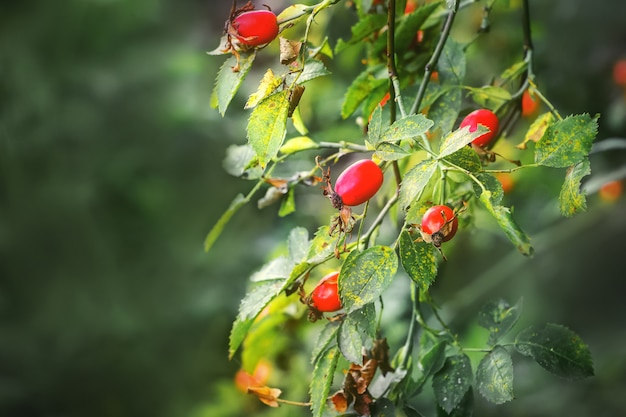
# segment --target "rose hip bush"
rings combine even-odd
[[[247,195],[238,195],[207,235],[205,247],[208,252],[235,213],[265,189],[257,204],[262,208],[278,202],[278,216],[296,215],[296,197],[299,193],[316,194],[308,203],[333,214],[313,231],[296,226],[286,238],[283,252],[254,273],[229,337],[229,358],[240,354],[245,369],[252,370],[265,355],[263,348],[286,323],[317,332],[311,347],[309,398],[281,399],[281,387],[256,387],[251,392],[270,407],[286,404],[310,407],[313,415],[395,415],[420,416],[414,401],[430,385],[439,415],[470,415],[476,393],[497,405],[513,400],[513,354],[528,356],[549,372],[570,379],[581,379],[594,374],[590,351],[575,332],[558,324],[541,323],[513,331],[522,311],[521,300],[513,304],[499,298],[484,305],[475,320],[490,333],[483,346],[464,346],[454,329],[444,320],[430,291],[443,262],[455,262],[454,254],[445,258],[440,249],[481,226],[476,216],[490,217],[504,239],[523,256],[533,256],[533,243],[505,202],[501,177],[526,170],[560,170],[563,180],[560,194],[552,196],[565,218],[586,210],[586,195],[580,184],[592,172],[588,156],[597,133],[599,116],[584,114],[563,116],[535,84],[529,1],[503,7],[520,16],[521,60],[503,63],[504,72],[486,75],[489,85],[466,85],[466,72],[472,63],[466,54],[469,46],[449,36],[459,14],[466,13],[474,2],[386,0],[324,0],[312,5],[294,3],[281,11],[258,10],[250,3],[233,8],[220,43],[211,54],[227,56],[215,80],[212,104],[224,116],[260,54],[272,68],[257,68],[265,73],[244,106],[249,112],[246,143],[229,147],[225,161],[227,171],[253,183]],[[307,86],[321,77],[333,80],[328,64],[343,53],[359,51],[364,66],[342,93],[343,101],[335,110],[342,123],[358,127],[359,135],[328,141],[324,125],[308,128],[313,107],[300,108],[301,98],[317,94]],[[393,302],[407,306],[411,317],[393,324],[404,327],[402,346],[391,348],[386,339],[384,294],[396,280],[406,280],[411,290]],[[354,19],[348,38],[335,40],[322,22],[341,8],[348,8]],[[309,163],[305,170],[279,176],[274,173],[296,157]],[[545,112],[524,120],[528,90]],[[490,8],[485,6],[481,24],[475,28],[475,37],[489,36]],[[498,146],[513,140],[512,130],[523,129],[514,146]],[[467,352],[471,351],[483,355],[473,366]],[[345,168],[348,157],[357,163]],[[266,356],[277,355],[274,348]]]

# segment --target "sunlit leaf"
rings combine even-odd
[[[323,62],[316,59],[310,59],[306,61],[304,68],[302,72],[298,78],[298,83],[301,84],[317,78],[331,74],[331,73],[326,67]]]
[[[587,207],[585,192],[581,190],[581,182],[583,178],[591,173],[591,169],[589,159],[585,158],[579,163],[569,168],[568,168],[566,176],[559,195],[559,206],[561,214],[566,217],[570,217],[578,213],[585,211]]]
[[[511,357],[508,351],[503,346],[496,346],[493,350],[486,355],[480,362],[476,371],[476,377],[477,387],[480,393],[489,401],[495,404],[502,404],[513,399],[513,365]]]
[[[318,228],[311,242],[308,255],[308,260],[313,263],[322,261],[332,255],[334,250],[334,244],[335,238],[330,235],[329,230],[329,226],[325,225]]]
[[[489,131],[489,129],[483,125],[479,124],[474,132],[470,132],[470,126],[465,126],[454,131],[447,135],[440,147],[439,158],[443,158],[456,152],[463,147],[469,144],[476,138]]]
[[[490,332],[488,343],[494,346],[500,339],[506,335],[517,322],[521,314],[522,308],[522,298],[515,305],[511,306],[504,299],[499,299],[488,302],[484,305],[479,312],[478,319],[478,324],[486,329]]]
[[[436,250],[433,245],[422,242],[416,243],[407,231],[402,231],[400,238],[399,248],[401,263],[404,269],[412,280],[419,285],[422,290],[427,290],[434,281],[437,275],[438,267],[438,263],[435,252]]]
[[[401,159],[411,154],[411,152],[407,151],[402,147],[393,143],[382,142],[377,145],[376,150],[374,157],[379,160],[386,161],[393,161]]]
[[[483,168],[479,157],[476,151],[470,147],[464,146],[455,152],[445,157],[445,160],[470,172],[475,173],[479,171]]]
[[[434,160],[425,160],[409,170],[406,174],[402,182],[400,190],[399,203],[402,208],[405,209],[419,198],[424,189],[435,172],[437,167],[437,162]]]
[[[259,164],[263,167],[276,156],[282,144],[285,137],[289,105],[288,91],[282,91],[267,98],[257,105],[251,115],[247,127],[247,134],[249,143],[255,151],[259,159]]]
[[[303,4],[294,4],[288,7],[287,7],[277,16],[277,20],[279,24],[280,24],[286,21],[296,22],[298,20],[304,18],[309,15],[305,12],[311,9],[311,6]]]
[[[318,148],[320,146],[313,140],[307,136],[300,136],[289,139],[280,147],[280,152],[284,154],[289,154],[299,152],[305,150]]]
[[[251,94],[247,102],[244,107],[246,109],[255,107],[260,101],[264,99],[271,94],[281,85],[283,81],[282,77],[276,77],[271,69],[267,69],[262,79],[256,92]]]
[[[340,356],[338,348],[334,347],[327,350],[324,354],[320,355],[319,359],[316,363],[314,369],[311,379],[310,392],[312,417],[322,417],[332,382],[337,363]]]
[[[548,371],[558,376],[569,379],[580,379],[594,375],[593,365],[590,350],[577,334],[562,325],[548,323],[540,326],[532,326],[519,333],[515,341],[515,347],[517,351],[524,355],[532,357],[538,364]]]
[[[546,166],[563,168],[575,165],[587,157],[598,132],[598,117],[592,118],[587,114],[582,114],[568,117],[563,120],[551,124],[546,130],[542,138],[537,143],[535,150],[535,163]]]
[[[525,135],[524,141],[516,146],[519,149],[523,150],[527,148],[527,142],[538,142],[543,136],[548,127],[553,123],[555,119],[553,114],[549,111],[538,116],[535,120],[531,125]]]
[[[448,414],[458,406],[472,384],[473,376],[470,360],[466,354],[447,357],[444,366],[433,376],[433,388],[437,402]]]
[[[248,387],[248,393],[255,395],[260,401],[267,405],[271,407],[279,407],[278,399],[282,392],[280,389],[267,387],[266,385],[261,387]]]
[[[232,71],[237,64],[237,60],[236,56],[232,55],[222,65],[216,78],[214,92],[216,99],[219,112],[223,117],[231,101],[236,94],[245,78],[250,70],[256,56],[256,50],[239,54],[239,71]]]
[[[392,282],[397,270],[398,259],[394,250],[386,246],[373,246],[361,252],[357,251],[351,252],[342,266],[338,282],[338,288],[343,307],[349,313],[359,309],[376,300]]]
[[[495,108],[512,99],[512,97],[509,91],[503,88],[494,86],[486,86],[479,88],[470,88],[470,92],[474,101],[480,106],[484,108]]]
[[[381,141],[388,142],[398,142],[407,139],[415,139],[429,130],[433,125],[433,121],[428,119],[423,114],[415,114],[396,121],[383,132],[382,135]]]
[[[254,151],[249,144],[245,145],[231,145],[226,150],[226,155],[223,164],[225,171],[234,176],[249,179],[259,179],[264,171],[258,166],[258,160]]]

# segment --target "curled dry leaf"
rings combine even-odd
[[[259,400],[265,404],[271,407],[278,407],[279,405],[278,399],[282,392],[280,389],[267,387],[266,385],[261,387],[248,387],[248,393],[256,395]]]

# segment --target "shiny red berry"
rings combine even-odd
[[[340,174],[335,183],[334,194],[331,198],[335,207],[340,209],[344,206],[357,206],[367,201],[374,196],[381,186],[383,182],[383,173],[379,166],[371,160],[362,160],[356,162],[348,167]]]
[[[232,22],[233,34],[239,41],[242,44],[250,46],[259,46],[271,42],[278,34],[279,30],[276,15],[270,11],[266,10],[254,10],[241,13],[234,18]]]
[[[451,208],[445,205],[437,205],[428,209],[422,217],[421,230],[422,239],[428,243],[432,243],[437,247],[441,246],[442,243],[448,241],[454,237],[457,231],[458,225],[458,220],[455,214]]]
[[[478,109],[468,114],[462,121],[459,127],[461,128],[466,126],[470,127],[469,131],[474,133],[477,129],[479,123],[491,130],[479,136],[471,142],[475,145],[481,147],[488,145],[496,136],[499,126],[499,121],[496,115],[492,111],[485,109]]]
[[[321,312],[333,312],[341,309],[342,307],[338,292],[338,280],[339,272],[333,272],[323,277],[311,293],[311,303],[314,308]]]

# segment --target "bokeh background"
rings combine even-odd
[[[225,119],[209,106],[213,80],[224,58],[205,55],[216,46],[231,2],[200,0],[69,0],[62,2],[23,0],[0,4],[0,415],[9,417],[80,416],[218,417],[252,415],[307,415],[296,408],[269,409],[237,390],[232,380],[240,364],[227,359],[227,337],[250,274],[269,258],[272,248],[296,224],[312,225],[320,220],[310,216],[278,218],[274,207],[258,211],[253,203],[237,214],[210,253],[203,252],[203,238],[236,193],[247,191],[250,184],[225,174],[221,162],[228,145],[245,143],[246,113],[239,109],[273,55],[264,51]],[[562,381],[516,355],[516,401],[496,408],[477,398],[478,415],[607,416],[626,415],[625,309],[626,199],[609,204],[591,192],[588,212],[563,222],[552,202],[564,172],[541,170],[524,178],[509,204],[520,204],[519,221],[533,237],[538,253],[531,261],[512,252],[497,233],[461,234],[434,292],[454,325],[470,339],[480,332],[470,320],[483,302],[494,296],[525,297],[524,322],[560,322],[582,335],[594,355],[597,377],[579,382]],[[626,137],[626,91],[612,80],[613,64],[626,56],[626,5],[623,1],[531,0],[538,85],[563,113],[601,113],[599,139]],[[474,53],[469,77],[483,82],[521,56],[518,14],[504,14],[499,21],[496,1],[492,32],[477,43],[490,48],[488,53]],[[320,110],[309,121],[312,128],[330,123],[340,131],[347,123],[338,119],[341,93],[359,68],[359,61],[348,53],[334,64],[336,83],[321,83],[309,105]],[[601,182],[625,167],[626,151],[613,150],[592,156],[593,180]],[[293,379],[306,383],[308,368],[282,369],[276,364],[271,382],[280,386]],[[352,16],[340,5],[330,24],[332,36],[347,36]],[[480,5],[460,18],[470,31],[481,17]],[[265,0],[276,12],[287,6],[285,1]]]

